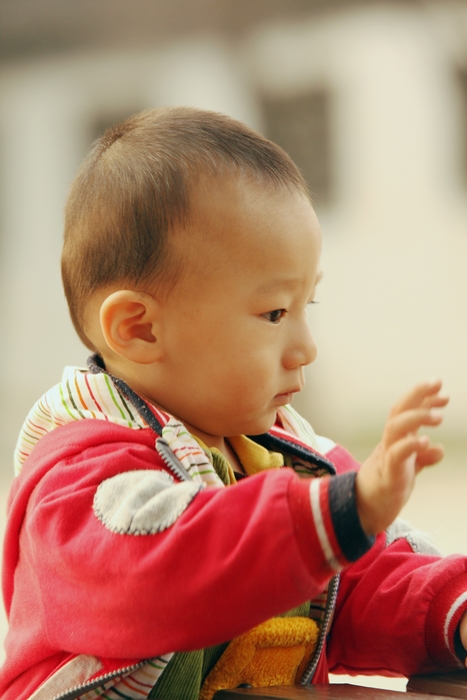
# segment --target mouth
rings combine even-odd
[[[278,402],[282,405],[288,404],[292,402],[293,396],[294,394],[299,392],[301,390],[299,389],[294,389],[287,392],[282,393],[278,394],[274,397],[274,400]]]

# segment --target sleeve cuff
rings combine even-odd
[[[431,602],[427,617],[426,637],[427,645],[430,655],[437,665],[449,668],[458,667],[464,668],[464,661],[467,655],[461,643],[459,633],[459,625],[463,616],[467,611],[467,573],[461,573],[450,580],[441,588]]]
[[[330,479],[329,488],[329,502],[330,512],[336,537],[340,547],[347,561],[352,562],[356,561],[368,551],[375,542],[375,537],[367,535],[361,525],[357,509],[355,483],[356,479],[356,472],[351,471]]]
[[[461,641],[460,632],[460,622],[456,628],[454,635],[454,650],[458,658],[462,662],[463,666],[467,657],[467,651],[465,650]]]
[[[374,545],[375,537],[368,537],[361,526],[357,510],[355,488],[355,472],[350,472],[342,475],[308,479],[292,478],[289,483],[289,499],[297,542],[305,562],[314,578],[321,576],[324,581],[364,555]]]
[[[362,528],[357,511],[355,489],[355,472],[350,472],[342,475],[311,480],[309,488],[311,509],[317,535],[324,556],[331,568],[336,572],[359,558],[369,550],[375,541],[375,537],[368,537]]]

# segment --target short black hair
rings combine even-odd
[[[190,213],[190,197],[197,179],[203,174],[216,177],[233,173],[244,174],[277,187],[293,188],[308,197],[308,187],[298,168],[281,148],[242,123],[219,113],[183,107],[155,109],[140,113],[109,129],[96,141],[73,181],[66,207],[64,242],[62,257],[62,278],[72,320],[78,335],[88,348],[95,349],[85,330],[84,323],[86,307],[92,295],[98,290],[114,284],[144,285],[148,282],[169,288],[178,278],[177,262],[170,258],[169,232],[175,225],[187,223]]]

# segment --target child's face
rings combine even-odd
[[[290,402],[294,393],[302,389],[304,384],[303,367],[315,360],[317,349],[307,323],[307,304],[313,300],[320,273],[321,236],[318,222],[309,201],[298,193],[253,183],[245,178],[233,178],[218,184],[209,182],[196,198],[195,214],[190,224],[172,240],[181,256],[187,259],[187,268],[168,301],[163,304],[163,355],[157,380],[148,366],[145,384],[147,397],[177,417],[202,438],[243,434],[259,434],[268,430],[274,422],[278,407]]]

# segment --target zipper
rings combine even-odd
[[[171,449],[165,439],[160,437],[156,439],[155,446],[157,451],[170,471],[181,481],[192,481],[191,477],[189,473],[185,468],[180,460],[176,456]]]
[[[90,692],[109,681],[120,676],[123,678],[141,667],[152,659],[147,659],[138,663],[112,672],[99,677],[90,682],[80,686],[76,686],[60,694],[53,697],[52,700],[75,700],[84,694]],[[171,472],[178,479],[182,481],[192,481],[191,476],[163,438],[157,437],[155,444],[156,450],[162,458],[164,462]]]
[[[326,603],[325,613],[319,637],[316,651],[300,682],[301,685],[307,685],[311,683],[321,656],[330,626],[336,602],[340,579],[339,575],[335,575],[331,580],[328,591],[328,597]]]
[[[122,668],[99,677],[83,685],[73,687],[63,693],[54,696],[51,700],[75,700],[82,695],[95,689],[109,681],[119,677],[123,678],[153,659],[146,659],[136,664]]]

